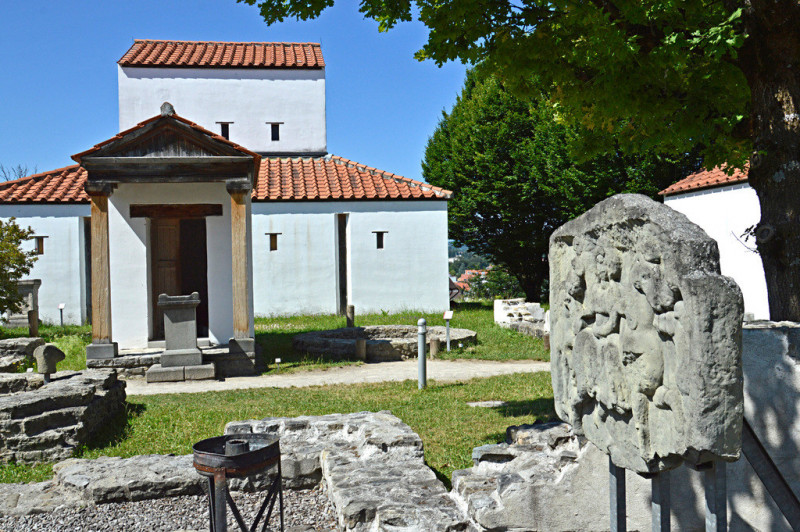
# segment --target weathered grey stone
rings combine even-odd
[[[21,327],[25,328],[29,328],[29,320],[28,313],[32,311],[36,312],[38,317],[38,291],[42,281],[39,279],[31,279],[27,280],[21,280],[17,281],[17,291],[22,297],[22,301],[19,307],[13,312],[9,313],[6,320],[6,326],[13,328],[17,328]]]
[[[167,372],[166,369],[202,364],[202,354],[197,346],[196,309],[200,303],[199,292],[194,292],[189,295],[169,296],[163,293],[158,296],[158,306],[164,315],[164,328],[166,349],[160,358],[161,369],[147,372],[147,382],[157,382],[161,380],[184,380],[175,378],[178,372]]]
[[[131,458],[103,457],[91,460],[81,459],[68,459],[53,466],[54,480],[57,484],[81,495],[84,500],[99,503],[143,500],[182,495],[193,495],[202,494],[206,479],[198,474],[192,464],[192,455],[140,455]]]
[[[701,463],[717,458],[734,461],[740,455],[742,412],[741,330],[743,306],[740,289],[732,280],[720,275],[717,245],[700,228],[670,208],[639,195],[617,195],[598,204],[588,212],[556,230],[550,240],[550,258],[552,374],[557,414],[611,457],[616,465],[642,473],[677,468],[682,462]]]
[[[394,361],[417,357],[417,326],[395,325],[355,327],[305,333],[294,336],[292,346],[297,351],[338,358],[360,359],[356,347],[356,340],[361,339],[366,340],[366,361],[371,362]],[[476,342],[476,332],[466,329],[450,328],[451,343],[472,344]],[[427,340],[438,340],[444,343],[446,336],[446,328],[442,326],[432,326],[427,329]]]
[[[543,338],[548,332],[545,327],[543,319],[542,321],[533,322],[529,321],[523,321],[511,322],[508,326],[508,328],[535,338]]]
[[[39,337],[20,337],[0,340],[0,372],[14,372],[18,371],[28,362],[32,362],[34,350],[45,343],[43,339]]]
[[[87,360],[98,359],[112,359],[118,355],[118,343],[114,342],[94,343],[94,342],[86,346],[86,354]]]
[[[48,343],[37,347],[34,351],[34,355],[33,355],[37,365],[37,372],[41,374],[49,374],[54,373],[57,371],[56,367],[57,363],[62,361],[66,358],[64,352],[53,344]]]
[[[187,366],[184,367],[184,376],[186,380],[198,380],[215,379],[215,367],[213,363],[199,365]]]
[[[8,394],[0,395],[0,462],[14,461],[27,463],[68,458],[79,445],[86,443],[93,434],[124,408],[125,400],[125,383],[118,380],[114,370],[88,370],[83,372],[66,371],[53,374],[51,382],[43,387],[43,375],[23,374],[15,379],[0,380],[0,388],[10,389]]]
[[[164,367],[160,364],[157,364],[150,367],[146,372],[146,382],[150,383],[153,382],[173,382],[185,380],[185,366],[171,367]]]
[[[303,481],[317,483],[322,476],[337,513],[341,529],[347,531],[408,530],[467,531],[469,523],[465,515],[448,495],[443,485],[425,464],[421,439],[406,424],[388,412],[356,414],[278,418],[231,423],[226,426],[226,434],[255,432],[273,434],[280,438],[282,453],[281,466],[285,485],[301,487]]]
[[[54,480],[37,483],[7,484],[0,484],[0,515],[27,515],[48,512],[66,507],[85,506],[85,502],[80,495],[59,485]]]

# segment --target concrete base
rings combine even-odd
[[[118,354],[118,345],[115,341],[110,343],[93,343],[86,346],[86,359],[108,359],[115,358]]]
[[[203,356],[200,350],[195,348],[196,349],[170,350],[166,351],[161,355],[160,362],[163,367],[194,366],[201,365],[203,361]]]
[[[200,365],[184,366],[184,372],[185,380],[203,380],[214,379],[216,374],[216,369],[213,363]]]
[[[251,354],[255,353],[256,343],[254,338],[231,338],[229,341],[229,350],[231,354]]]
[[[169,382],[184,381],[185,379],[184,366],[172,367],[162,367],[161,364],[155,364],[149,368],[145,374],[147,383],[158,382]]]

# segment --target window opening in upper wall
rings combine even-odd
[[[44,239],[48,237],[44,236],[34,236],[35,244],[34,250],[33,250],[35,255],[44,255]]]
[[[281,233],[264,233],[269,236],[269,249],[270,251],[274,251],[278,250],[278,235],[283,234]]]
[[[383,249],[384,247],[384,235],[388,233],[388,231],[373,231],[373,232],[376,236],[376,249]]]
[[[234,122],[217,122],[220,126],[220,135],[226,139],[230,141],[230,137],[229,133],[230,129],[229,126]]]
[[[271,140],[274,141],[279,141],[280,139],[280,125],[284,123],[281,122],[268,122],[271,128]]]

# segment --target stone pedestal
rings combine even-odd
[[[38,290],[41,284],[41,279],[31,279],[29,280],[21,280],[17,282],[17,291],[22,297],[22,302],[16,312],[8,315],[6,322],[7,327],[12,328],[29,328],[29,320],[28,315],[30,311],[35,311],[38,317]]]
[[[118,346],[117,342],[97,343],[94,342],[86,346],[86,355],[87,359],[110,359],[115,358],[118,354]]]
[[[215,378],[215,364],[203,364],[203,356],[197,345],[196,320],[196,309],[200,302],[199,294],[194,291],[191,295],[171,296],[162,293],[158,298],[158,306],[164,313],[164,322],[166,350],[160,357],[160,364],[153,365],[146,373],[147,382],[177,381]]]

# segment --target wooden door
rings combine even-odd
[[[180,220],[171,218],[152,218],[151,223],[152,303],[153,329],[153,340],[159,340],[164,339],[164,320],[163,313],[157,306],[158,295],[164,293],[172,296],[181,294],[180,261]]]

